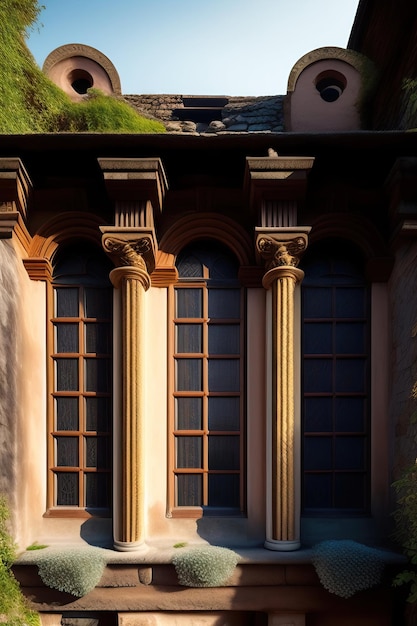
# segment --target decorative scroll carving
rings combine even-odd
[[[260,236],[257,241],[257,248],[259,253],[265,262],[266,268],[268,270],[281,266],[286,266],[297,267],[299,262],[299,255],[307,248],[307,242],[305,238],[301,236],[295,237],[292,239],[282,241],[268,236]]]
[[[146,263],[143,257],[152,250],[152,242],[150,237],[145,237],[132,241],[125,240],[109,236],[104,238],[103,239],[103,247],[109,254],[118,257],[119,263],[121,265],[137,267],[146,271],[147,267]]]

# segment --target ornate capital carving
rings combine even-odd
[[[270,236],[263,234],[259,234],[256,241],[257,252],[264,261],[265,265],[267,271],[274,268],[284,266],[297,267],[299,263],[299,255],[307,248],[307,237],[302,235],[292,235],[289,239],[281,237],[279,234],[275,236]]]
[[[155,239],[153,230],[147,229],[134,229],[111,228],[101,227],[103,233],[102,240],[103,247],[106,252],[112,259],[116,266],[124,266],[135,267],[150,274],[153,270],[155,266]]]

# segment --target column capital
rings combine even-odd
[[[143,228],[99,227],[102,233],[102,242],[103,248],[117,266],[124,266],[135,267],[149,274],[152,273],[155,266],[155,255],[156,245],[154,229]]]
[[[304,252],[308,244],[308,237],[311,227],[296,227],[292,228],[255,228],[256,240],[256,252],[259,258],[264,261],[266,270],[268,271],[273,268],[282,266],[297,267],[300,259],[300,255]]]

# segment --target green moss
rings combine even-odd
[[[33,551],[40,550],[44,549],[48,547],[46,544],[39,544],[36,542],[35,542],[26,548],[27,551]]]
[[[28,28],[33,27],[42,9],[36,0],[0,0],[0,75],[2,79],[0,94],[0,133],[14,134],[54,132],[102,132],[157,133],[166,131],[162,124],[139,116],[133,108],[113,96],[96,95],[79,104],[72,103],[68,96],[46,77],[37,65],[26,44],[25,37]]]
[[[5,623],[9,626],[40,626],[40,620],[39,615],[35,612],[30,610],[22,594],[18,583],[14,577],[11,570],[11,566],[15,557],[15,545],[8,531],[7,525],[9,516],[8,506],[5,498],[0,495],[0,623]]]

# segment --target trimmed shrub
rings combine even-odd
[[[93,547],[84,547],[80,548],[64,549],[59,551],[55,549],[49,551],[41,552],[36,560],[38,567],[40,576],[45,585],[51,588],[79,597],[86,595],[98,584],[101,578],[106,564],[106,560],[101,550]]]
[[[239,560],[239,556],[230,549],[214,546],[206,546],[193,548],[182,551],[172,559],[176,570],[180,585],[191,587],[214,587],[223,586],[232,574]]]

